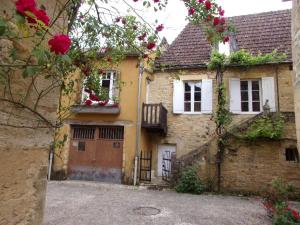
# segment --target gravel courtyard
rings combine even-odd
[[[49,182],[48,185],[45,214],[44,225],[157,225],[236,225],[240,224],[247,225],[260,225],[271,224],[258,200],[253,198],[243,198],[227,196],[207,195],[199,195],[180,194],[170,191],[157,191],[147,190],[143,188],[136,188],[128,186],[89,182],[65,181],[63,182]]]

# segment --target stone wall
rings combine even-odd
[[[212,118],[212,114],[197,114],[193,115],[189,114],[173,114],[173,79],[179,75],[182,79],[187,80],[214,79],[216,75],[212,72],[209,72],[205,70],[191,70],[193,71],[173,72],[164,72],[156,73],[154,79],[149,86],[149,103],[158,103],[162,102],[168,111],[168,135],[164,138],[158,138],[154,141],[156,144],[175,144],[177,148],[177,159],[197,149],[208,141],[213,137],[215,130],[215,125],[211,118]],[[228,84],[228,77],[239,77],[242,79],[255,79],[267,76],[273,76],[275,80],[278,80],[278,86],[277,105],[281,112],[293,112],[294,108],[292,84],[292,72],[290,69],[290,64],[284,64],[280,65],[258,66],[250,68],[232,68],[227,70],[224,76],[225,77],[224,81],[227,86]],[[254,116],[249,114],[243,115],[234,115],[232,125],[233,125],[246,120]],[[214,94],[214,106],[216,103],[216,94]],[[154,152],[154,161],[157,154]],[[156,161],[152,166],[156,167]],[[294,135],[292,131],[290,135]]]
[[[295,102],[298,104],[295,104],[296,122],[297,133],[298,147],[300,150],[300,103],[299,105],[300,99],[300,1],[298,0],[293,0],[292,22],[292,46],[294,74],[294,84]]]
[[[257,193],[266,185],[276,178],[280,178],[292,184],[296,187],[296,191],[300,194],[300,164],[296,161],[286,161],[286,148],[297,148],[295,133],[294,113],[284,113],[285,118],[285,127],[283,137],[279,140],[261,140],[249,141],[238,139],[230,135],[228,135],[226,149],[221,166],[221,190],[227,192]],[[178,178],[178,173],[184,169],[191,165],[195,165],[199,166],[199,176],[212,190],[216,190],[217,183],[216,162],[215,157],[217,150],[217,139],[215,138],[198,149],[179,159],[173,159],[172,170],[174,184]],[[253,121],[253,118],[232,129],[232,133],[239,133],[247,128]]]
[[[43,223],[43,211],[45,199],[47,170],[48,166],[48,159],[50,144],[53,140],[54,129],[41,129],[24,128],[37,125],[37,114],[33,113],[29,110],[19,106],[4,101],[0,101],[0,120],[2,124],[7,123],[13,126],[0,125],[0,224],[7,225],[15,224],[30,225],[39,225]],[[32,109],[37,99],[37,95],[32,86],[30,86],[31,80],[30,78],[25,79],[21,76],[20,71],[16,71],[11,77],[11,93],[14,100],[23,99],[22,103]],[[58,106],[59,94],[59,89],[54,89],[43,97],[37,106],[36,111],[42,115],[50,121],[55,121]],[[65,1],[37,1],[39,6],[41,2],[46,6],[48,15],[54,16],[53,8],[59,9]],[[7,0],[0,0],[1,8],[5,9],[8,13],[15,11],[15,1]],[[29,52],[28,48],[30,41],[28,38],[28,42],[22,40],[18,43],[23,52],[18,52],[18,57],[28,57]],[[36,88],[40,90],[50,85],[52,81],[46,80],[41,76],[36,81]],[[0,62],[5,53],[5,50],[9,50],[12,45],[9,41],[4,43],[0,40]],[[64,14],[62,15],[55,25],[54,29],[58,31],[65,27],[62,22]],[[7,99],[12,99],[7,97],[7,89],[1,83],[0,88],[1,92],[0,97]]]
[[[287,148],[296,148],[296,140],[265,141],[245,142],[239,142],[232,138],[229,143],[230,148],[226,153],[221,167],[222,181],[222,189],[225,191],[254,192],[259,192],[266,184],[270,183],[273,179],[278,177],[286,181],[291,183],[296,187],[298,192],[300,191],[300,163],[294,162],[286,161],[285,150]]]

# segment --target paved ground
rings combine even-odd
[[[267,217],[264,210],[261,206],[259,200],[252,198],[243,198],[227,196],[205,195],[195,196],[197,195],[180,194],[170,191],[153,191],[127,186],[88,182],[65,181],[63,182],[49,182],[46,202],[45,225],[157,225],[237,225],[241,224],[246,225],[261,225],[270,224],[270,221]],[[141,207],[150,207],[148,208],[139,208]]]

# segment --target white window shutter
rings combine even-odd
[[[231,78],[229,81],[230,100],[230,111],[233,113],[240,113],[241,111],[241,98],[240,83],[240,79],[238,78]]]
[[[270,107],[270,111],[273,112],[277,111],[276,110],[276,104],[275,89],[275,85],[274,78],[272,77],[263,77],[262,80],[262,105],[264,105],[268,99],[268,103]]]
[[[206,113],[212,113],[213,106],[213,83],[212,79],[203,79],[202,81],[201,98],[201,112]]]
[[[184,112],[184,85],[183,81],[175,79],[173,81],[173,113],[178,114],[180,114]]]

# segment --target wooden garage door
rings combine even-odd
[[[122,177],[123,146],[124,128],[122,127],[109,126],[101,127],[93,127],[82,126],[78,127],[72,127],[72,136],[70,146],[68,173],[68,177],[71,179],[84,180],[103,181],[108,182],[121,183]]]

